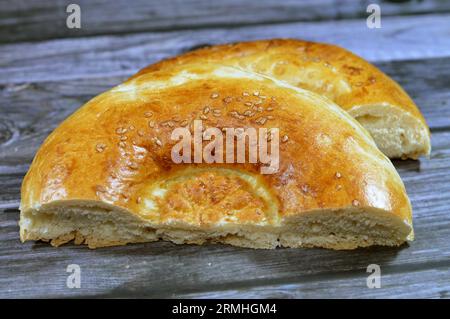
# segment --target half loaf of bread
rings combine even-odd
[[[427,156],[430,152],[430,133],[425,121],[416,105],[404,90],[393,80],[373,65],[352,53],[338,46],[290,39],[275,39],[214,46],[197,50],[151,65],[135,75],[136,77],[149,72],[179,69],[190,63],[212,62],[236,67],[240,69],[265,75],[288,82],[289,84],[315,92],[333,101],[361,123],[371,134],[380,150],[389,158],[411,158],[416,159],[420,156]]]
[[[20,228],[21,239],[50,241],[55,246],[74,240],[75,244],[87,244],[91,248],[164,239],[176,243],[202,244],[210,242],[255,248],[296,247],[322,247],[334,249],[349,249],[374,245],[397,246],[413,238],[411,208],[403,183],[389,159],[380,151],[367,131],[353,118],[327,98],[270,76],[265,72],[257,73],[245,68],[204,61],[169,70],[164,69],[141,73],[122,84],[92,99],[61,124],[46,140],[37,153],[22,185]],[[175,127],[191,128],[194,120],[202,120],[204,127],[227,128],[279,128],[279,167],[271,174],[261,174],[261,163],[174,163],[171,153],[176,142],[170,137]]]

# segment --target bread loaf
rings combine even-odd
[[[411,208],[403,183],[390,161],[377,147],[370,135],[361,125],[327,97],[280,80],[280,76],[273,77],[267,72],[256,72],[247,67],[217,63],[213,59],[171,68],[153,67],[136,75],[124,83],[92,99],[62,123],[45,141],[37,153],[22,185],[20,228],[21,240],[44,240],[56,246],[73,240],[77,244],[86,244],[92,248],[164,239],[178,244],[222,243],[251,248],[298,247],[322,247],[334,249],[349,249],[374,245],[396,246],[413,239]],[[231,128],[276,129],[279,146],[278,162],[272,171],[261,171],[266,165],[259,157],[258,161],[175,163],[173,150],[179,141],[173,139],[174,129],[185,128],[192,133],[195,121],[202,121],[203,128],[216,128],[219,132]],[[200,145],[204,147],[210,142],[203,140]],[[384,78],[376,72],[379,83]],[[238,151],[234,143],[233,154]],[[269,141],[269,134],[262,139]]]
[[[261,74],[285,81],[294,86],[313,91],[332,100],[356,119],[370,132],[380,150],[390,158],[411,158],[416,159],[420,156],[428,156],[430,152],[430,135],[428,127],[418,108],[404,90],[393,80],[373,65],[345,49],[333,45],[286,39],[276,39],[215,46],[201,49],[152,65],[139,72],[136,76],[157,70],[161,71],[182,68],[188,64],[208,61],[236,67],[244,70]]]

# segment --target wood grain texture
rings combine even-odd
[[[450,91],[448,87],[450,80],[450,2],[437,0],[382,4],[383,26],[380,30],[367,30],[364,17],[368,0],[355,5],[346,5],[349,1],[328,0],[308,1],[285,1],[265,0],[242,4],[236,0],[211,3],[200,0],[186,0],[182,9],[178,0],[151,2],[136,0],[132,7],[127,1],[80,0],[84,24],[80,31],[64,28],[67,0],[9,1],[0,0],[0,42],[31,41],[64,37],[54,40],[0,45],[0,297],[149,297],[184,298],[450,298]],[[415,241],[398,249],[377,247],[339,252],[320,249],[301,249],[253,250],[220,245],[194,246],[160,242],[90,250],[85,247],[66,245],[56,249],[44,243],[20,243],[17,224],[21,182],[37,149],[47,135],[65,118],[89,99],[121,82],[139,68],[163,58],[207,44],[257,39],[271,37],[294,37],[339,44],[371,60],[400,83],[415,100],[431,127],[433,148],[430,158],[417,161],[394,161],[410,196],[414,211]],[[82,284],[80,289],[66,288],[66,267],[73,263],[82,266]],[[381,265],[382,289],[367,289],[366,266],[373,263]],[[324,21],[330,17],[340,21]]]
[[[340,19],[359,18],[363,24],[367,16],[366,10],[369,3],[380,3],[383,17],[394,15],[424,14],[434,12],[450,12],[450,2],[443,0],[412,1],[346,0],[290,0],[286,1],[272,0],[244,1],[239,0],[213,1],[187,0],[170,0],[162,1],[134,0],[131,6],[129,1],[123,0],[108,1],[102,0],[79,0],[75,2],[81,6],[81,29],[67,29],[66,24],[66,6],[74,1],[64,0],[41,0],[37,1],[17,0],[1,0],[0,5],[0,42],[32,41],[55,38],[63,38],[107,34],[125,34],[133,32],[144,32],[201,28],[217,28],[247,25],[280,23],[304,21],[336,20]]]
[[[416,240],[409,245],[401,248],[374,248],[351,251],[331,251],[319,249],[301,249],[253,250],[220,245],[195,246],[185,245],[179,246],[162,242],[90,250],[83,246],[66,245],[56,249],[44,243],[20,243],[18,236],[18,210],[7,209],[0,214],[0,297],[53,297],[57,296],[148,297],[217,297],[222,295],[226,297],[274,297],[283,292],[285,297],[331,296],[323,292],[323,287],[327,286],[341,297],[354,297],[361,293],[361,297],[393,297],[397,291],[403,291],[403,297],[435,297],[448,296],[448,283],[450,264],[450,217],[448,211],[450,201],[450,132],[437,132],[433,138],[433,151],[430,160],[412,161],[395,161],[396,166],[405,183],[413,205]],[[365,285],[365,268],[372,263],[379,264],[389,277],[385,279],[391,288],[384,290],[369,290]],[[68,289],[65,285],[67,264],[79,264],[82,269],[82,289]],[[413,284],[421,285],[424,281],[424,273],[431,278],[423,290],[406,293]],[[263,292],[262,286],[267,286],[271,294]],[[341,288],[343,280],[348,289]]]
[[[380,29],[367,29],[365,21],[355,20],[331,21],[315,23],[295,23],[235,28],[220,28],[208,30],[198,30],[136,34],[124,36],[102,36],[85,38],[54,40],[35,43],[21,43],[0,46],[0,84],[9,84],[29,82],[38,82],[120,76],[129,76],[144,66],[162,59],[203,45],[269,38],[289,37],[338,44],[373,62],[393,61],[413,59],[424,59],[450,56],[450,43],[447,39],[450,31],[450,14],[439,14],[408,17],[393,17],[384,19],[384,26]]]

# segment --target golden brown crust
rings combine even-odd
[[[307,89],[329,98],[356,118],[361,115],[360,108],[367,106],[371,108],[371,114],[379,108],[381,113],[386,112],[382,107],[388,106],[402,111],[394,116],[408,116],[417,127],[410,138],[420,144],[412,150],[391,150],[376,139],[378,145],[389,157],[416,158],[422,155],[428,155],[430,151],[430,132],[423,116],[415,104],[405,91],[393,80],[373,65],[352,53],[340,47],[334,45],[289,39],[275,39],[220,45],[200,49],[148,66],[132,77],[133,78],[156,71],[165,72],[182,68],[189,64],[212,62],[238,67],[248,71],[264,74],[287,82],[291,85]],[[385,125],[391,126],[396,124],[390,123]],[[399,118],[396,122],[401,126]],[[406,126],[412,126],[409,121]],[[401,139],[405,138],[401,132]]]
[[[306,212],[325,209],[331,212],[345,208],[374,209],[387,213],[393,219],[412,227],[411,207],[402,182],[389,160],[379,151],[366,131],[354,120],[330,101],[308,91],[296,88],[269,78],[210,63],[186,66],[179,70],[144,73],[93,99],[62,123],[47,139],[38,152],[23,182],[21,208],[22,213],[33,211],[37,214],[52,203],[79,200],[106,203],[122,208],[144,221],[156,226],[163,225],[188,229],[206,229],[222,224],[277,226]],[[171,159],[171,149],[176,142],[171,140],[171,132],[175,126],[190,126],[194,119],[202,119],[205,127],[278,127],[282,136],[288,136],[280,146],[280,170],[273,175],[260,175],[260,164],[175,164]],[[77,235],[72,233],[55,241],[55,245]],[[205,106],[215,111],[205,114]],[[353,246],[344,242],[341,247]]]

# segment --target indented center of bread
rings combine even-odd
[[[269,192],[258,177],[247,172],[237,170],[221,168],[189,168],[180,170],[155,182],[143,188],[139,193],[140,198],[138,211],[141,217],[149,221],[167,224],[182,224],[201,227],[205,227],[215,224],[237,223],[250,224],[268,224],[272,225],[278,223],[278,213],[277,201]]]

